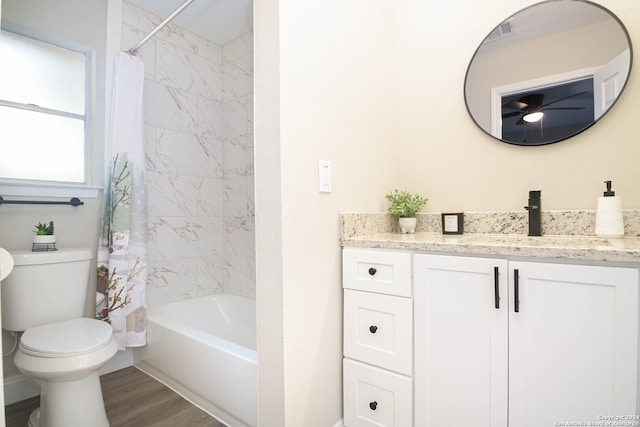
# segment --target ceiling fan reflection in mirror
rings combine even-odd
[[[589,78],[546,87],[531,89],[527,91],[509,94],[502,97],[502,135],[504,139],[525,145],[542,145],[561,139],[568,133],[580,132],[594,123],[593,92],[593,80]]]

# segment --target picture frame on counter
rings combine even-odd
[[[442,213],[442,233],[446,235],[449,234],[463,234],[464,230],[464,213],[460,212],[461,213]]]

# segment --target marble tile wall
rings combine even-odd
[[[223,66],[222,73],[222,104],[224,127],[224,165],[223,169],[224,183],[223,193],[224,243],[223,247],[225,275],[223,286],[225,292],[255,298],[255,274],[254,163],[253,104],[253,33],[248,33],[224,45],[222,49]]]
[[[255,297],[254,201],[253,192],[253,91],[252,34],[247,34],[222,47],[170,23],[138,51],[145,64],[145,146],[147,159],[149,218],[149,257],[152,268],[147,291],[147,302],[151,307],[170,302],[221,292],[226,292]],[[163,19],[125,2],[123,6],[122,49],[128,50],[151,31]]]

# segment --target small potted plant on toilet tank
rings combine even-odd
[[[47,222],[40,222],[35,225],[35,234],[33,237],[33,243],[38,244],[50,244],[56,242],[56,237],[54,233],[54,222],[52,221]]]
[[[388,210],[398,221],[402,233],[414,233],[416,225],[416,215],[426,204],[428,199],[424,198],[418,194],[412,194],[408,192],[395,189],[394,191],[385,195],[385,197],[390,203]]]

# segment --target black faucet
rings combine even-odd
[[[528,206],[523,207],[528,211],[529,229],[529,236],[542,236],[541,225],[541,191],[535,190],[533,191],[529,191],[529,195]]]

